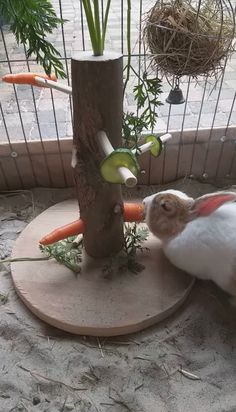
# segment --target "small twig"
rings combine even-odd
[[[81,342],[78,343],[80,344],[87,347],[88,348],[97,349],[95,350],[101,349],[97,346],[90,345],[82,342]],[[112,350],[113,349],[106,348],[102,348],[102,352],[103,351],[111,353],[118,353]],[[80,352],[81,351],[77,348],[75,347],[77,346],[73,346],[73,347],[76,351]]]
[[[140,345],[141,343],[135,340],[131,339],[129,339],[129,341],[137,345]]]
[[[94,368],[90,362],[89,361],[89,366],[91,375],[98,381],[100,380],[100,379],[97,375],[94,369]]]
[[[67,395],[64,401],[60,412],[64,412],[65,405],[67,401],[68,397]]]
[[[185,359],[185,356],[181,354],[175,353],[170,353],[170,355],[177,356],[182,358]]]
[[[120,405],[124,407],[127,411],[132,412],[132,409],[126,404],[124,400],[120,399],[118,399],[114,398],[109,392],[109,399],[113,400],[115,403]],[[116,394],[119,396],[117,393]],[[110,390],[109,391],[110,393]]]
[[[89,374],[85,373],[81,376],[87,379],[88,380],[93,383],[98,381],[98,379]]]
[[[0,396],[0,398],[7,399],[11,398],[10,395],[3,393],[1,393]]]
[[[134,391],[136,391],[143,387],[145,385],[143,383],[139,385],[140,386],[135,387]]]
[[[101,354],[101,355],[104,359],[104,354],[100,341],[98,337],[97,338],[98,346],[100,350]]]
[[[152,359],[147,358],[140,356],[136,356],[132,358],[135,359],[144,360],[147,361],[151,362],[154,360]]]
[[[114,404],[115,403],[111,403],[101,402],[100,405],[103,406],[113,406]]]
[[[166,372],[167,377],[170,377],[170,375],[164,364],[163,363],[161,368],[164,370],[165,374]]]
[[[79,344],[84,346],[88,348],[98,349],[97,348],[97,347],[86,343],[84,342],[79,342]],[[76,351],[80,351],[77,347],[73,345],[73,347]]]
[[[7,263],[15,262],[30,261],[43,261],[48,260],[53,258],[51,257],[37,258],[23,257],[21,258],[16,258],[0,260],[0,264]]]
[[[27,372],[33,377],[37,377],[45,380],[51,382],[64,386],[69,389],[76,391],[87,390],[87,388],[80,388],[72,386],[61,381],[50,378],[40,374],[36,372],[32,372],[31,370],[21,365],[17,365],[18,367]]]
[[[126,346],[134,344],[132,343],[134,342],[126,341],[108,341],[107,344],[110,345],[122,345]]]
[[[178,370],[182,375],[191,380],[201,380],[201,378],[196,375],[189,372],[183,369],[182,368],[181,366]]]

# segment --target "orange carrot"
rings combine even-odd
[[[41,239],[39,243],[43,245],[48,245],[59,241],[71,236],[76,236],[76,235],[84,233],[85,229],[85,225],[83,220],[79,219],[56,229]],[[124,203],[124,212],[123,210],[124,221],[129,222],[140,222],[144,220],[144,205],[141,203]]]
[[[129,222],[140,222],[144,220],[144,205],[141,203],[124,203],[124,221]]]
[[[42,245],[48,245],[59,241],[71,236],[75,236],[81,233],[84,233],[85,227],[84,223],[82,219],[79,219],[61,227],[56,229],[47,235],[42,238],[39,243]]]
[[[27,84],[42,87],[42,86],[37,83],[35,79],[35,77],[40,77],[46,79],[52,80],[53,81],[57,81],[57,79],[55,75],[48,76],[48,75],[41,73],[34,73],[28,72],[30,73],[22,73],[12,74],[8,74],[2,77],[2,81],[4,82],[16,84]]]

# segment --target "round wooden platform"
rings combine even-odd
[[[60,329],[80,335],[105,336],[112,336],[126,334],[139,331],[164,319],[176,310],[183,302],[190,291],[194,281],[191,277],[173,267],[165,258],[161,252],[159,242],[150,235],[145,245],[151,251],[139,256],[139,262],[146,266],[143,271],[137,274],[127,272],[114,274],[111,279],[106,278],[102,270],[105,261],[95,260],[85,256],[83,260],[82,270],[80,274],[76,275],[71,271],[53,260],[47,261],[20,262],[12,263],[12,277],[17,293],[30,310],[42,320]],[[78,208],[77,201],[70,200],[58,204],[46,210],[32,221],[21,234],[14,245],[13,258],[20,257],[43,257],[37,244],[41,237],[55,228],[72,221],[78,217]]]

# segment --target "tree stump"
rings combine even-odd
[[[122,198],[120,185],[107,184],[101,177],[99,167],[101,161],[105,156],[98,144],[97,133],[101,130],[105,131],[113,147],[117,148],[121,146],[122,115],[123,109],[123,64],[122,55],[115,53],[106,53],[102,56],[94,56],[89,52],[82,52],[72,58],[73,118],[73,142],[76,153],[76,165],[74,169],[74,173],[81,218],[85,221],[86,229],[84,235],[84,243],[86,252],[92,257],[105,257],[117,252],[122,248],[124,238],[123,237]]]

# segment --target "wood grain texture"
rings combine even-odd
[[[77,275],[62,265],[53,260],[48,261],[18,262],[11,264],[12,277],[17,293],[31,312],[44,321],[58,328],[75,334],[97,336],[112,336],[133,333],[159,322],[177,310],[187,297],[193,285],[193,279],[183,272],[173,267],[164,256],[157,240],[150,236],[146,244],[150,251],[139,255],[138,261],[146,267],[142,272],[135,274],[129,272],[123,273],[116,273],[110,278],[105,277],[102,269],[107,260],[93,259],[84,254],[82,272]],[[41,214],[30,223],[21,234],[14,245],[13,257],[43,257],[38,247],[38,240],[44,235],[59,226],[65,224],[78,217],[78,206],[76,200],[69,200],[53,206]]]
[[[120,185],[107,184],[100,175],[100,164],[104,156],[97,142],[97,131],[104,130],[107,134],[109,139],[114,148],[121,147],[121,136],[123,101],[122,95],[123,87],[122,77],[123,73],[122,55],[111,53],[96,57],[85,51],[72,58],[72,81],[74,114],[73,143],[77,150],[77,164],[74,170],[74,174],[76,185],[81,216],[86,223],[86,230],[84,236],[85,247],[88,254],[94,257],[104,257],[116,252],[121,249],[123,242],[123,226],[122,213],[114,213],[115,206],[122,204],[121,190]]]

